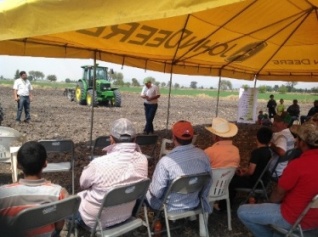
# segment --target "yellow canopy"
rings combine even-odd
[[[259,0],[233,1],[213,0],[163,0],[159,1],[141,0],[96,0],[92,1],[82,0],[68,0],[62,1],[46,0],[23,1],[8,1],[0,4],[0,54],[9,55],[34,56],[69,58],[93,58],[96,51],[99,60],[164,72],[193,75],[207,75],[252,80],[256,77],[259,80],[310,81],[318,81],[318,29],[317,12],[318,0],[281,0],[277,1]]]

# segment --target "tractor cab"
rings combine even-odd
[[[107,67],[97,66],[96,69],[96,79],[97,81],[101,80],[104,81],[100,83],[108,85],[107,87],[110,87],[110,84],[108,76],[108,69]],[[94,66],[82,66],[83,70],[83,76],[82,78],[88,82],[88,86],[92,88],[93,87],[94,73]]]

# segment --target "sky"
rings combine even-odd
[[[46,78],[47,75],[56,75],[58,81],[65,81],[66,77],[72,80],[77,80],[81,78],[82,74],[82,70],[81,66],[86,65],[93,65],[93,59],[62,59],[48,58],[34,57],[0,56],[0,76],[10,79],[14,77],[16,70],[29,72],[30,71],[40,71],[44,73]],[[142,84],[143,79],[150,76],[155,78],[158,82],[168,82],[170,79],[170,74],[157,72],[125,66],[109,63],[102,61],[97,61],[99,65],[111,68],[116,72],[121,72],[124,76],[124,82],[131,82],[131,78],[135,78]],[[189,87],[191,82],[196,80],[198,88],[199,87],[211,88],[209,87],[217,88],[218,84],[218,77],[198,76],[190,76],[173,74],[173,84],[178,83],[182,86]],[[221,78],[231,81],[233,88],[238,88],[244,85],[254,86],[254,81],[241,80],[225,78]],[[256,87],[263,85],[270,85],[270,86],[286,84],[286,82],[276,81],[272,82],[264,81],[258,81]],[[318,87],[318,83],[307,83],[301,82],[294,87],[299,88],[307,88]]]

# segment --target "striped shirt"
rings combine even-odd
[[[107,192],[114,187],[134,183],[146,179],[148,176],[148,162],[146,156],[141,153],[138,145],[134,143],[118,143],[107,147],[107,155],[96,158],[87,166],[83,170],[80,180],[80,184],[81,188],[86,190],[79,193],[78,194],[82,199],[79,210],[83,221],[89,227],[93,228],[96,218],[104,197]],[[120,223],[131,217],[132,212],[135,202],[129,202],[131,203],[104,209],[101,216],[102,224],[103,228]]]
[[[167,189],[173,180],[180,176],[193,174],[197,174],[206,172],[210,172],[212,178],[212,172],[207,155],[200,149],[191,144],[187,145],[177,146],[168,154],[160,159],[160,160],[156,166],[149,189],[146,196],[148,203],[152,208],[157,210],[161,208],[162,202]],[[180,211],[193,209],[199,206],[200,202],[199,203],[198,193],[193,193],[185,195],[174,193],[167,198],[169,199],[167,207],[167,211]],[[211,208],[208,202],[208,196],[210,188],[209,184],[203,192],[204,196],[204,207],[206,211],[211,212]]]
[[[43,204],[55,201],[64,199],[68,195],[66,190],[60,186],[52,183],[43,179],[34,180],[20,179],[19,182],[7,185],[1,186],[0,189],[0,221],[1,225],[0,229],[2,230],[8,227],[15,216],[21,211],[26,208],[32,207]],[[28,231],[25,236],[40,237],[50,237],[55,228],[53,224],[51,225]]]

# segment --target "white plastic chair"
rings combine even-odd
[[[18,143],[20,145],[25,141],[26,137],[16,130],[9,127],[0,126],[0,162],[4,162],[8,163],[11,162],[12,179],[13,183],[17,181],[17,168],[16,155],[15,155],[19,147],[11,147],[14,142]]]
[[[230,205],[229,192],[228,187],[231,180],[235,173],[236,169],[236,167],[230,167],[226,168],[220,168],[212,169],[212,184],[210,189],[209,198],[210,205],[213,206],[213,202],[226,199],[227,206],[228,228],[230,230],[232,230],[231,219],[231,210]],[[201,214],[199,219],[200,225],[200,233],[203,233],[203,228],[202,223],[203,217]],[[200,234],[200,236],[204,235],[205,234]],[[205,218],[208,220],[208,217]]]
[[[300,223],[307,213],[311,208],[318,208],[318,193],[316,196],[315,195],[311,201],[310,201],[306,207],[298,217],[297,219],[293,225],[289,230],[273,225],[270,226],[276,231],[280,233],[285,235],[287,237],[293,237],[298,236],[304,237],[304,234]],[[299,235],[298,234],[299,232]]]

